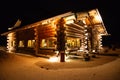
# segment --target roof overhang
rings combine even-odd
[[[39,21],[32,24],[30,24],[20,27],[18,27],[15,29],[10,30],[1,34],[1,36],[4,36],[12,32],[14,32],[22,30],[31,28],[42,25],[50,24],[53,20],[58,19],[62,17],[64,18],[65,17],[73,15],[75,13],[70,12],[66,12],[68,13],[61,14],[50,18]]]
[[[108,35],[108,33],[105,27],[101,16],[98,10],[99,9],[92,9],[94,10],[90,10],[88,13],[90,19],[92,24],[95,26],[102,35]]]

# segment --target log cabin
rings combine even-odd
[[[11,28],[9,31],[2,34],[0,35],[8,37],[7,38],[7,50],[10,52],[28,52],[38,56],[42,54],[47,55],[54,55],[58,50],[58,52],[63,51],[66,53],[71,54],[75,52],[76,54],[79,53],[89,54],[93,52],[95,52],[99,53],[102,49],[102,36],[108,35],[101,16],[98,10],[99,9],[94,9],[92,10],[91,10],[83,12],[69,12],[55,16],[50,18],[33,23],[28,25],[16,27]]]

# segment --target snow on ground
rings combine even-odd
[[[56,62],[53,63],[47,61],[49,60],[47,58],[37,57],[32,56],[23,54],[13,53],[7,53],[0,51],[0,80],[120,80],[120,56],[106,56],[100,55],[96,57],[98,58],[93,58],[89,61],[84,61],[81,59],[77,59],[75,58],[69,60],[71,61],[67,62],[62,62],[64,63]]]

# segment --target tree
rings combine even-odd
[[[65,62],[65,42],[66,44],[65,35],[65,26],[64,28],[65,20],[62,18],[58,20],[57,25],[57,50],[59,51],[60,57],[60,62]]]

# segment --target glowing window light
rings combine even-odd
[[[46,41],[47,40],[43,39],[42,38],[41,47],[46,47],[47,45]]]
[[[19,47],[24,47],[24,42],[23,41],[19,41]]]
[[[28,40],[28,47],[32,47],[32,41],[30,40]]]
[[[12,41],[11,44],[12,47],[15,47],[15,41]]]
[[[28,42],[27,46],[30,47],[34,47],[35,43],[35,40],[28,40]]]

